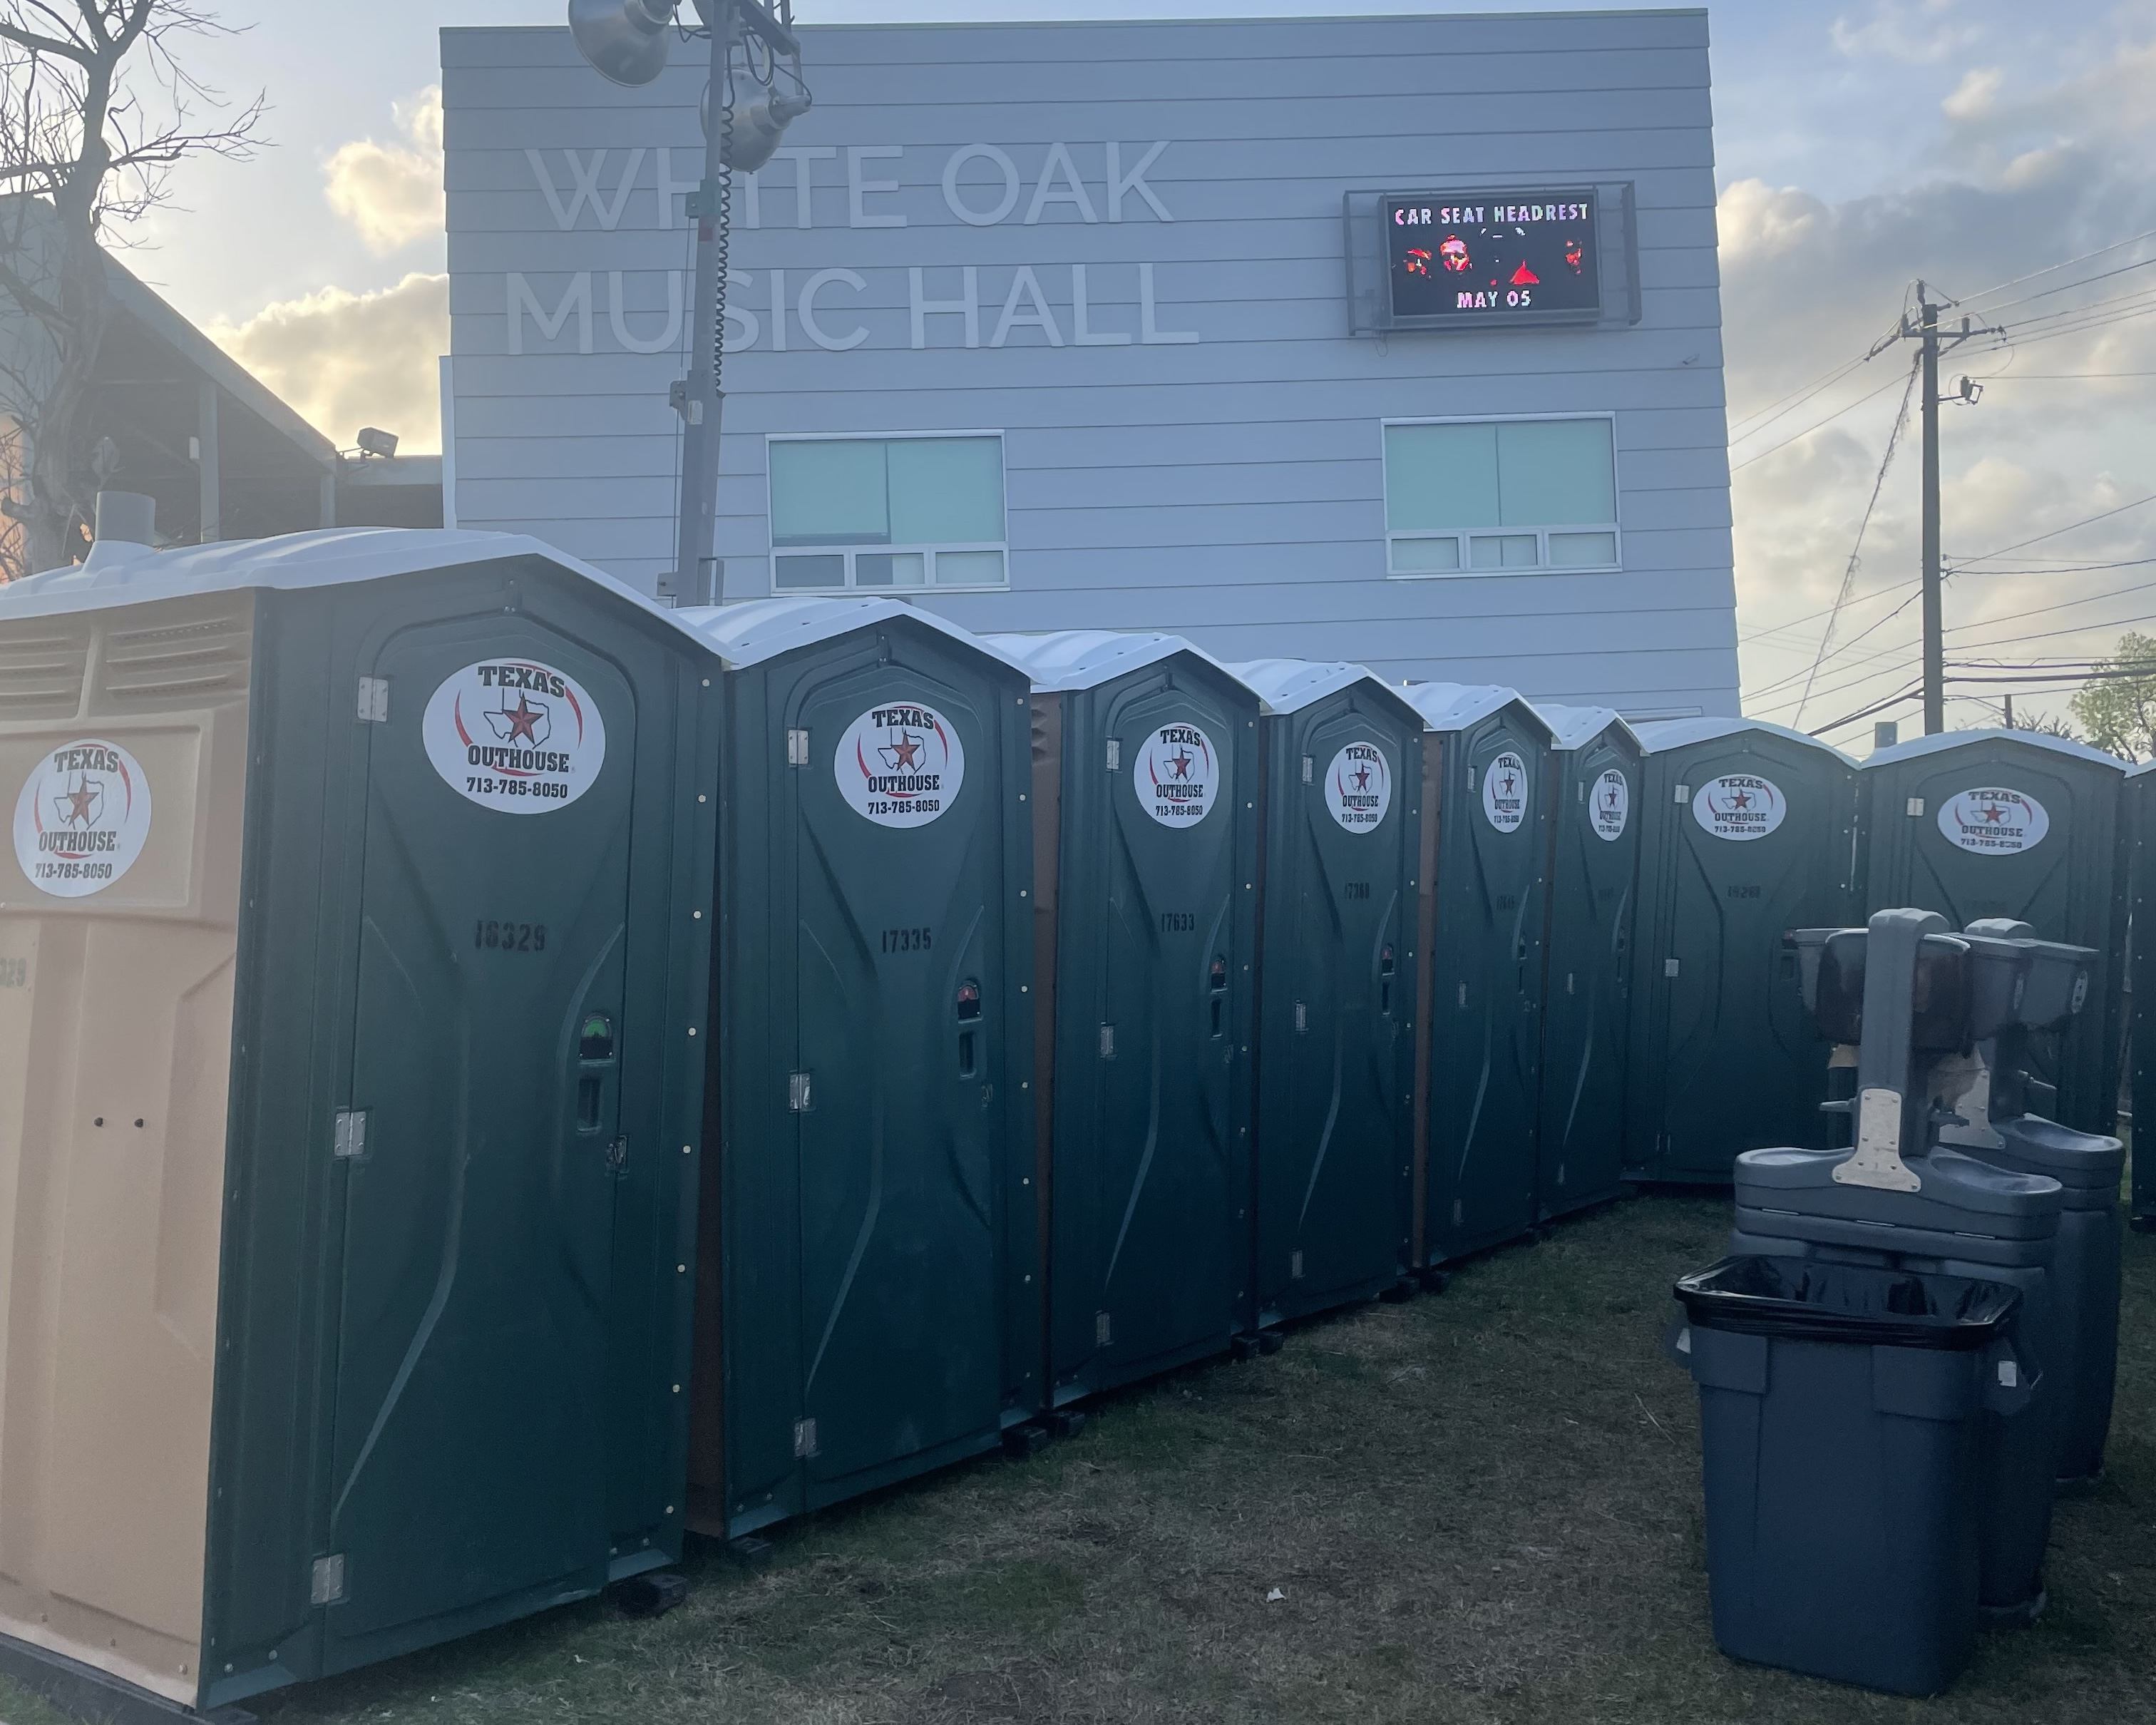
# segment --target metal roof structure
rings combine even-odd
[[[1295,712],[1338,691],[1366,683],[1413,722],[1421,716],[1399,685],[1389,683],[1363,665],[1343,661],[1317,661],[1288,658],[1273,658],[1230,664],[1228,668],[1259,694],[1266,714],[1282,715]]]
[[[715,650],[729,668],[742,669],[901,616],[937,632],[1029,675],[1029,668],[991,638],[978,636],[933,613],[897,600],[879,597],[851,598],[792,596],[712,607],[688,608],[670,614]]]
[[[1405,685],[1400,692],[1422,718],[1427,730],[1441,732],[1460,731],[1511,703],[1518,703],[1547,735],[1552,730],[1548,722],[1530,702],[1509,686],[1431,682]]]
[[[1974,744],[2007,742],[2048,751],[2126,772],[2131,764],[2115,756],[2073,740],[2030,731],[1979,728],[1920,737],[1876,751],[1860,764],[1866,768],[1904,761]]]
[[[1643,750],[1650,753],[1748,732],[1770,733],[1822,751],[1853,767],[1856,762],[1842,751],[1809,734],[1772,722],[1744,717],[1706,716],[1696,718],[1645,722],[1635,727]]]
[[[1065,630],[1037,634],[998,634],[979,638],[1026,670],[1037,691],[1055,692],[1090,690],[1121,675],[1186,653],[1241,681],[1235,670],[1178,634],[1099,630]]]
[[[1553,748],[1568,752],[1585,746],[1614,725],[1636,745],[1640,742],[1640,732],[1615,709],[1605,706],[1579,706],[1532,699],[1529,703],[1551,728]]]

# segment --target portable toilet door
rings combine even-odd
[[[2082,744],[2035,732],[1983,729],[1920,737],[1876,752],[1859,768],[1862,911],[1909,906],[1938,911],[1957,930],[1981,917],[2026,922],[2041,938],[2093,948],[2091,998],[2066,1030],[2031,1039],[2038,1081],[2053,1092],[2035,1102],[2035,1111],[2080,1131],[2108,1134],[2116,1122],[2121,1046],[2127,888],[2122,810],[2126,762]]]
[[[1416,1091],[1423,1174],[1421,1262],[1430,1266],[1524,1235],[1535,1225],[1545,921],[1549,726],[1510,688],[1420,683],[1403,690],[1425,724],[1423,811],[1435,824],[1434,868],[1424,870],[1422,920],[1429,993]]]
[[[1622,1187],[1633,930],[1640,826],[1635,815],[1642,786],[1637,735],[1613,709],[1537,703],[1537,710],[1551,726],[1549,905],[1543,1024],[1542,1086],[1537,1165],[1537,1214],[1545,1219],[1614,1198]]]
[[[1360,665],[1270,659],[1230,667],[1262,696],[1255,1239],[1256,1320],[1261,1327],[1377,1296],[1412,1274],[1417,873],[1420,827],[1422,721],[1395,689]]]
[[[697,679],[705,655],[665,611],[531,540],[485,533],[328,532],[164,552],[101,542],[82,567],[0,588],[0,761],[14,836],[0,862],[0,1632],[200,1709],[366,1664],[583,1595],[679,1555],[686,1451],[689,1281],[706,1026],[712,823],[692,793],[716,737]]]
[[[1782,944],[1786,930],[1845,924],[1853,918],[1854,766],[1840,752],[1802,733],[1753,719],[1702,718],[1642,725],[1642,827],[1627,1108],[1626,1153],[1638,1177],[1662,1182],[1727,1183],[1737,1153],[1756,1147],[1826,1147],[1827,1046],[1802,1003],[1795,953]]]
[[[2132,917],[2125,944],[2130,1021],[2130,1090],[2132,1122],[2136,1128],[2143,1120],[2156,1120],[2156,762],[2135,767],[2127,776],[2124,797]],[[2132,1157],[2130,1214],[2137,1230],[2156,1229],[2156,1153]]]
[[[710,647],[723,697],[725,757],[710,789],[721,809],[715,1127],[701,1209],[690,1526],[721,1537],[737,1536],[994,1447],[1040,1408],[1040,1313],[1032,1160],[1028,684],[1017,666],[940,618],[889,599],[788,598],[680,613]]]
[[[1250,1320],[1253,1168],[1250,1084],[1256,927],[1258,696],[1223,667],[1178,637],[1088,631],[988,639],[1026,666],[1033,681],[1036,973],[1040,986],[1036,1119],[1052,1234],[1046,1242],[1050,1396],[1059,1405],[1231,1348]]]

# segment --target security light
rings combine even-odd
[[[397,435],[373,427],[362,427],[357,434],[357,445],[366,456],[388,458],[395,455],[400,440]]]

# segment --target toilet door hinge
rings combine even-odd
[[[1680,783],[1674,787],[1674,802],[1678,804],[1681,804],[1688,801],[1691,793],[1691,787]]]
[[[817,1422],[813,1417],[795,1421],[793,1435],[793,1455],[798,1459],[811,1459],[819,1455]]]
[[[1115,1026],[1111,1024],[1102,1024],[1100,1027],[1099,1051],[1101,1059],[1113,1059],[1115,1055]]]
[[[1676,957],[1668,957],[1665,959],[1664,970],[1666,978],[1676,978],[1680,973],[1680,960]]]
[[[1111,737],[1106,740],[1106,770],[1112,772],[1120,770],[1120,738]]]
[[[1306,1033],[1307,1025],[1306,1007],[1304,1002],[1298,1000],[1294,1003],[1293,1012],[1294,1029],[1298,1034]]]
[[[357,680],[357,718],[361,723],[387,723],[388,716],[388,683],[387,679],[363,676]]]
[[[787,761],[789,767],[806,767],[809,762],[809,735],[806,728],[789,728],[787,732]]]
[[[318,1557],[312,1561],[310,1598],[311,1605],[321,1606],[343,1603],[346,1596],[346,1555],[340,1553]]]
[[[1106,1348],[1111,1345],[1112,1338],[1112,1325],[1111,1314],[1105,1311],[1096,1312],[1096,1344],[1097,1348]]]
[[[339,1159],[352,1159],[363,1156],[367,1149],[368,1113],[364,1110],[338,1110],[333,1117],[333,1156]]]
[[[1907,799],[1906,814],[1908,818],[1921,818],[1924,813],[1924,799],[1919,797],[1912,797]]]
[[[1301,782],[1306,784],[1312,783],[1314,780],[1314,761],[1312,757],[1306,755],[1301,757]]]
[[[812,1075],[807,1071],[797,1071],[789,1076],[788,1104],[791,1112],[810,1111],[813,1099]]]

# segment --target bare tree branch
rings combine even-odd
[[[234,33],[208,6],[182,0],[0,0],[0,440],[13,467],[0,471],[11,506],[0,532],[18,528],[29,567],[51,567],[75,549],[97,480],[89,465],[89,399],[112,304],[105,257],[134,223],[168,202],[169,175],[177,164],[200,156],[244,160],[254,148],[264,106],[260,95],[208,125],[198,116],[230,105],[186,68],[183,52],[190,39]]]

